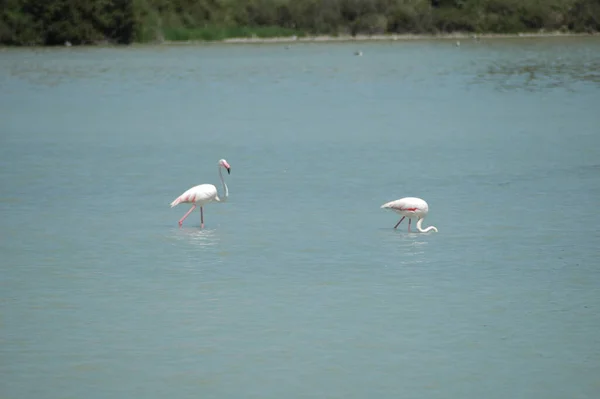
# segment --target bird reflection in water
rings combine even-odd
[[[179,229],[175,229],[174,234],[177,239],[183,239],[191,244],[196,245],[202,247],[208,247],[213,246],[219,243],[219,236],[216,229],[208,229],[200,230],[196,228],[181,228]]]
[[[426,257],[427,253],[427,249],[429,242],[422,235],[416,234],[401,234],[395,235],[396,240],[395,245],[399,246],[403,252],[404,256],[403,263],[411,264],[412,263],[423,263],[423,257]]]
[[[407,233],[406,231],[398,229],[393,230],[394,234],[389,234],[389,227],[382,227],[379,229],[380,233],[380,242],[387,243],[383,245],[389,245],[389,250],[397,251],[400,257],[399,262],[401,264],[423,263],[422,257],[426,257],[430,246],[430,242],[434,236],[429,234],[424,234],[416,232]]]

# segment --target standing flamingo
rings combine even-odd
[[[221,159],[218,163],[219,176],[224,189],[224,197],[222,198],[218,197],[217,188],[211,184],[203,184],[192,187],[179,196],[170,204],[171,208],[176,206],[181,203],[189,203],[193,204],[192,208],[179,220],[179,226],[181,227],[183,222],[191,212],[195,209],[197,205],[200,205],[201,224],[201,228],[204,228],[203,207],[206,204],[214,201],[219,202],[225,202],[229,195],[227,186],[222,175],[221,168],[225,168],[230,175],[231,167],[225,159]]]
[[[419,218],[416,225],[418,231],[424,233],[432,230],[436,232],[438,231],[436,227],[430,226],[425,229],[422,229],[421,225],[428,212],[428,204],[423,199],[412,197],[407,197],[386,203],[381,206],[382,209],[390,209],[395,212],[400,214],[403,216],[400,220],[393,228],[397,228],[406,216],[409,218],[408,229],[409,233],[412,218],[414,217]]]

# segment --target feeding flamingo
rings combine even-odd
[[[183,222],[187,217],[198,205],[200,206],[201,224],[201,228],[204,228],[203,207],[206,204],[214,201],[219,202],[225,202],[228,197],[228,188],[223,178],[221,168],[225,168],[230,175],[231,167],[225,159],[221,159],[218,163],[219,176],[224,189],[224,197],[220,198],[217,192],[217,188],[211,184],[203,184],[192,187],[179,196],[170,204],[171,208],[176,206],[181,203],[189,203],[193,204],[192,208],[179,220],[179,226],[181,227]]]
[[[422,223],[428,212],[428,204],[423,199],[412,197],[406,197],[383,204],[380,208],[386,209],[390,209],[395,212],[400,214],[403,216],[400,220],[394,227],[395,228],[407,217],[409,218],[408,229],[409,233],[412,218],[419,218],[416,225],[418,231],[424,233],[432,230],[436,232],[438,231],[436,227],[430,226],[425,229],[422,229]]]

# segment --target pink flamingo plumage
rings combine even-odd
[[[192,187],[179,196],[170,204],[171,208],[183,203],[188,203],[193,204],[192,208],[179,220],[179,226],[182,226],[183,222],[188,216],[198,205],[200,206],[201,224],[201,228],[204,228],[203,207],[206,204],[212,202],[225,202],[229,195],[227,186],[222,176],[221,168],[225,168],[230,175],[231,167],[225,159],[221,159],[218,163],[218,170],[220,179],[224,189],[224,195],[222,198],[218,196],[217,188],[211,184],[203,184]]]
[[[432,230],[436,232],[438,231],[436,227],[430,226],[425,229],[422,229],[421,225],[429,210],[427,202],[422,199],[414,197],[406,197],[383,204],[380,208],[386,209],[390,209],[395,212],[400,214],[403,216],[400,220],[394,227],[395,228],[407,217],[409,218],[408,229],[409,233],[412,218],[417,218],[417,230],[424,233]]]

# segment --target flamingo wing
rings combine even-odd
[[[171,203],[171,208],[181,203],[204,203],[214,201],[217,197],[217,190],[215,186],[211,184],[202,184],[193,187],[184,192]]]
[[[427,204],[422,199],[414,197],[407,197],[392,201],[391,201],[382,205],[381,208],[387,209],[391,209],[398,212],[414,212],[423,211],[427,212],[428,208]]]
[[[392,201],[391,201],[382,205],[381,208],[386,209],[390,209],[398,211],[401,211],[409,205],[405,200],[404,198],[396,200]]]

